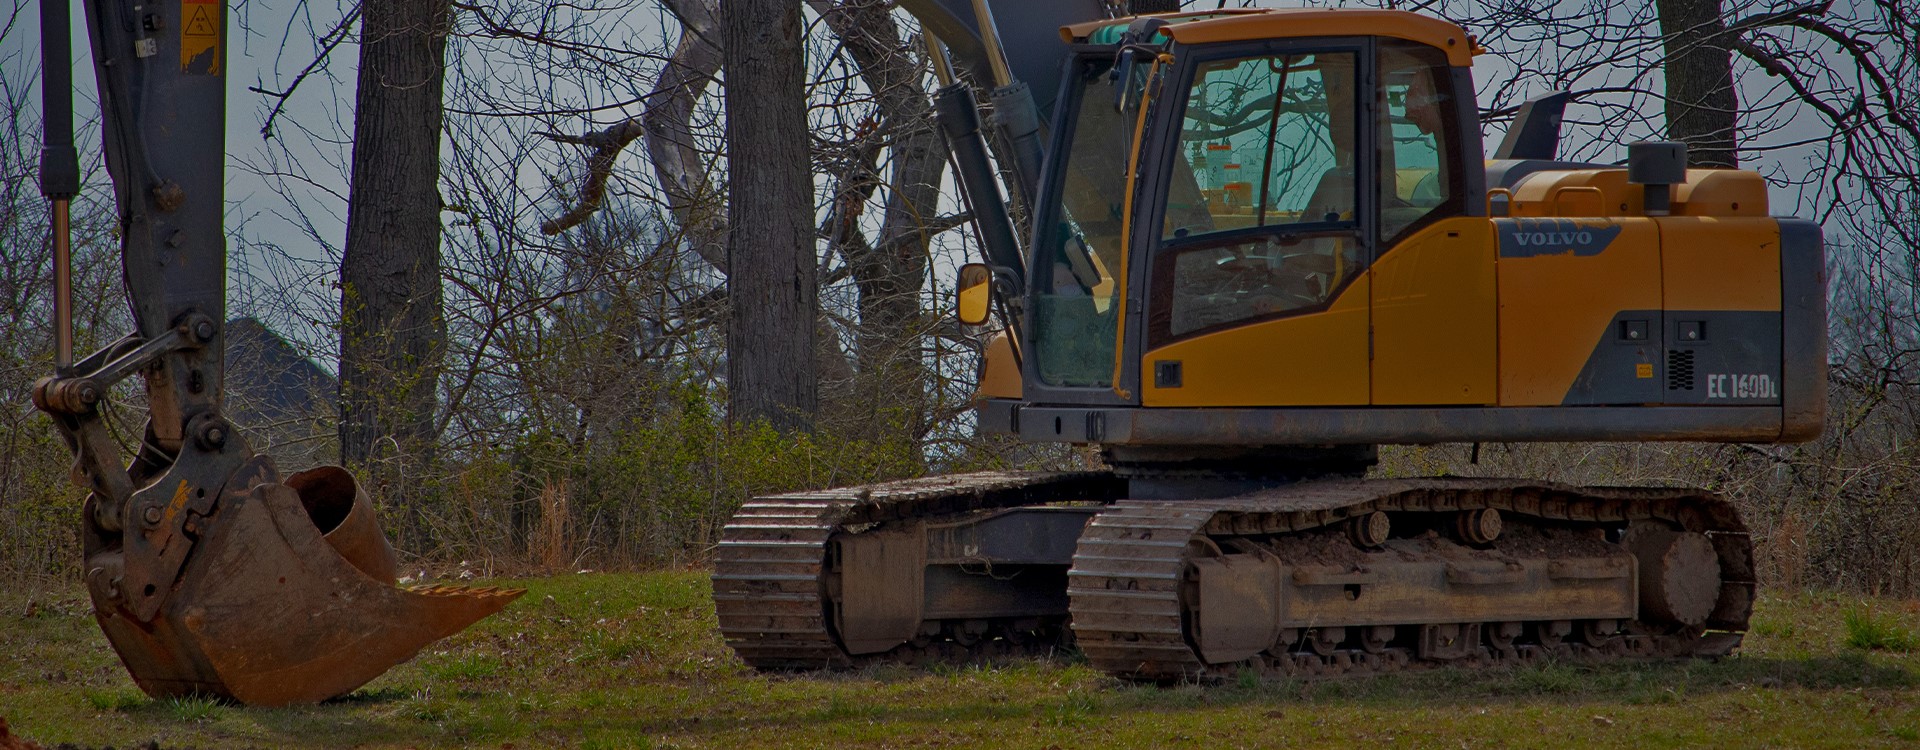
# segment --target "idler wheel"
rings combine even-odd
[[[1715,608],[1721,590],[1721,567],[1712,543],[1704,534],[1660,528],[1635,527],[1625,544],[1639,561],[1641,619],[1693,627],[1704,624]]]

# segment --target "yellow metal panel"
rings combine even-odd
[[[1625,169],[1604,169],[1600,170],[1575,170],[1543,172],[1524,179],[1512,192],[1510,215],[1515,217],[1636,216],[1644,213],[1644,193],[1640,187],[1627,183]]]
[[[1671,310],[1695,310],[1776,311],[1781,309],[1781,273],[1778,222],[1770,218],[1716,218],[1670,217],[1657,220],[1663,244],[1664,309]]]
[[[1525,178],[1512,192],[1511,215],[1517,217],[1644,216],[1644,186],[1627,183],[1627,172],[1623,169],[1581,169],[1543,172]],[[1727,169],[1689,169],[1686,173],[1686,182],[1672,185],[1672,214],[1680,216],[1766,217],[1768,210],[1765,180],[1755,172]]]
[[[1325,311],[1263,322],[1183,340],[1149,352],[1144,357],[1142,403],[1147,406],[1286,406],[1367,405],[1370,396],[1367,345],[1371,273],[1363,273]],[[1181,387],[1160,388],[1151,375],[1156,361],[1180,361],[1183,374]]]
[[[1437,222],[1397,245],[1375,262],[1373,296],[1374,359],[1372,370],[1372,403],[1378,405],[1493,404],[1497,397],[1497,319],[1495,261],[1497,254],[1490,223],[1486,218],[1460,217]]]
[[[1690,169],[1686,171],[1687,182],[1673,186],[1673,214],[1690,216],[1767,217],[1769,212],[1767,187],[1764,179],[1757,172],[1729,169]]]
[[[1020,399],[1023,392],[1023,381],[1013,346],[1008,335],[1003,331],[996,334],[990,339],[983,358],[981,375],[975,395],[976,401],[991,398]]]
[[[1662,309],[1659,231],[1651,219],[1624,218],[1607,221],[1574,220],[1581,226],[1599,229],[1617,225],[1621,231],[1605,249],[1591,255],[1564,254],[1500,258],[1498,264],[1499,316],[1499,404],[1503,406],[1559,405],[1620,310]]]

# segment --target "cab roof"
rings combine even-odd
[[[1159,33],[1183,45],[1281,38],[1361,36],[1393,37],[1430,45],[1446,52],[1452,66],[1470,66],[1476,46],[1460,26],[1445,20],[1400,10],[1329,8],[1294,8],[1286,9],[1240,9],[1151,15],[1169,22]],[[1072,24],[1060,28],[1061,39],[1069,43],[1117,44],[1135,17]]]

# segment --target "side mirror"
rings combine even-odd
[[[987,321],[990,309],[992,282],[992,274],[988,266],[978,263],[968,263],[959,269],[957,293],[957,319],[964,325],[981,325]]]

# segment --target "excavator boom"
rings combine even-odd
[[[442,588],[414,591],[395,588],[394,556],[373,516],[373,505],[345,470],[327,467],[282,478],[270,459],[255,454],[224,413],[226,239],[224,234],[225,4],[215,0],[151,3],[87,0],[84,6],[102,110],[104,153],[117,207],[126,285],[136,331],[98,352],[71,362],[71,303],[67,276],[67,202],[79,189],[72,137],[67,0],[42,1],[47,138],[43,161],[43,190],[53,203],[56,286],[56,372],[35,385],[35,405],[50,415],[76,456],[75,479],[91,490],[82,521],[86,584],[100,624],[138,684],[152,695],[213,694],[264,706],[319,701],[349,692],[432,643],[502,608],[520,592]],[[102,408],[113,385],[136,374],[144,381],[148,417],[137,453],[128,462],[103,419]]]

